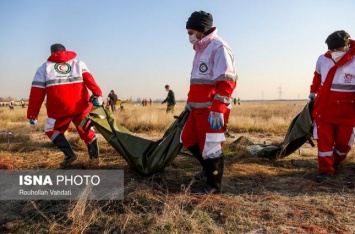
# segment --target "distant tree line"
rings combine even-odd
[[[0,102],[4,102],[17,101],[17,99],[13,97],[9,97],[11,96],[7,97],[0,97]]]

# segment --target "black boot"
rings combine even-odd
[[[76,156],[73,151],[69,143],[63,134],[59,134],[53,141],[54,144],[63,152],[65,156],[63,161],[60,163],[60,167],[63,168],[64,168],[76,160]]]
[[[99,151],[98,142],[96,138],[91,142],[91,143],[87,145],[88,149],[88,151],[90,159],[98,159],[99,155]]]
[[[221,192],[221,184],[223,175],[224,165],[224,157],[222,153],[218,158],[207,159],[205,160],[204,161],[207,177],[205,188],[206,193],[217,193]]]
[[[206,170],[204,168],[203,158],[198,144],[188,147],[189,150],[198,161],[199,161],[203,168],[202,167],[202,171],[195,175],[194,178],[197,180],[202,180],[205,176],[206,178]]]

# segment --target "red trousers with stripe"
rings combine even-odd
[[[354,126],[348,125],[341,125],[323,122],[323,121],[319,119],[315,121],[316,127],[316,133],[318,136],[318,163],[320,172],[330,174],[334,174],[335,171],[334,166],[343,163],[354,142]]]
[[[80,137],[86,144],[90,144],[95,137],[95,132],[93,129],[89,129],[87,132],[85,131],[80,127],[79,126],[81,122],[86,116],[89,113],[83,113],[83,114],[68,116],[55,118],[48,118],[45,127],[45,134],[52,140],[54,140],[60,133],[64,134],[64,133],[68,128],[71,122],[73,122],[77,130]]]
[[[226,126],[229,116],[230,110],[228,109],[224,115],[224,127],[218,130],[212,129],[208,120],[210,109],[206,108],[193,108],[186,122],[181,134],[181,140],[184,146],[189,147],[198,144],[202,155],[203,159],[210,158],[215,158],[219,156],[222,152],[222,143],[225,139],[224,131],[226,130]]]

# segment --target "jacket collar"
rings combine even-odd
[[[59,52],[52,53],[48,59],[46,60],[48,61],[58,63],[66,62],[70,60],[75,58],[76,57],[76,53],[72,51],[57,51]]]
[[[209,34],[200,40],[198,41],[194,44],[194,48],[196,51],[200,51],[204,50],[209,43],[215,38],[217,37],[217,28],[215,27],[213,27],[213,31]]]

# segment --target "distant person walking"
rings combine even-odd
[[[108,96],[105,103],[104,101],[104,105],[106,109],[109,109],[110,107],[110,99]]]
[[[166,113],[172,112],[171,113],[175,112],[174,111],[174,107],[176,104],[175,96],[173,91],[171,90],[169,85],[165,85],[165,89],[168,93],[168,94],[166,98],[161,104],[167,103],[167,106]]]
[[[85,132],[79,125],[92,109],[92,105],[89,101],[90,96],[87,88],[96,96],[93,100],[93,103],[96,107],[102,105],[102,92],[84,62],[75,59],[76,53],[72,51],[67,51],[63,45],[59,44],[53,44],[50,48],[51,54],[47,60],[37,71],[33,80],[30,95],[27,113],[27,118],[29,119],[30,125],[35,126],[37,122],[38,115],[45,97],[47,96],[46,103],[47,113],[48,117],[44,129],[45,133],[53,142],[65,155],[64,160],[60,163],[60,167],[64,168],[76,160],[76,156],[64,134],[72,121],[76,127],[80,137],[84,141],[87,146],[90,159],[97,159],[99,155],[99,151],[97,139],[94,130],[90,129]]]
[[[221,185],[224,168],[224,156],[222,152],[222,142],[226,140],[224,133],[228,121],[232,100],[231,96],[236,86],[237,75],[234,63],[234,56],[232,51],[226,42],[218,36],[216,27],[213,27],[213,18],[211,14],[203,11],[196,11],[191,14],[187,21],[186,26],[187,34],[195,52],[190,81],[190,87],[187,102],[185,109],[191,110],[190,114],[184,127],[181,135],[181,139],[185,147],[189,149],[202,165],[203,171],[194,178],[200,179],[207,177],[205,187],[201,192],[205,193],[216,192],[221,192]]]
[[[350,39],[350,35],[346,32],[342,30],[331,33],[327,38],[325,42],[328,47],[328,51],[324,54],[320,55],[317,61],[312,84],[310,88],[310,93],[309,98],[314,101],[314,108],[312,113],[314,120],[314,136],[317,140],[318,150],[318,156],[319,174],[316,178],[316,181],[321,182],[331,178],[344,161],[354,142],[355,112],[354,113],[355,93],[355,41]]]
[[[23,108],[25,108],[25,102],[22,98],[20,101],[22,109]]]
[[[108,96],[110,105],[111,107],[112,112],[115,112],[116,110],[116,105],[118,98],[115,92],[113,91],[115,90],[111,90],[111,91]]]
[[[14,108],[13,101],[10,101],[9,106],[10,110],[13,110]]]

